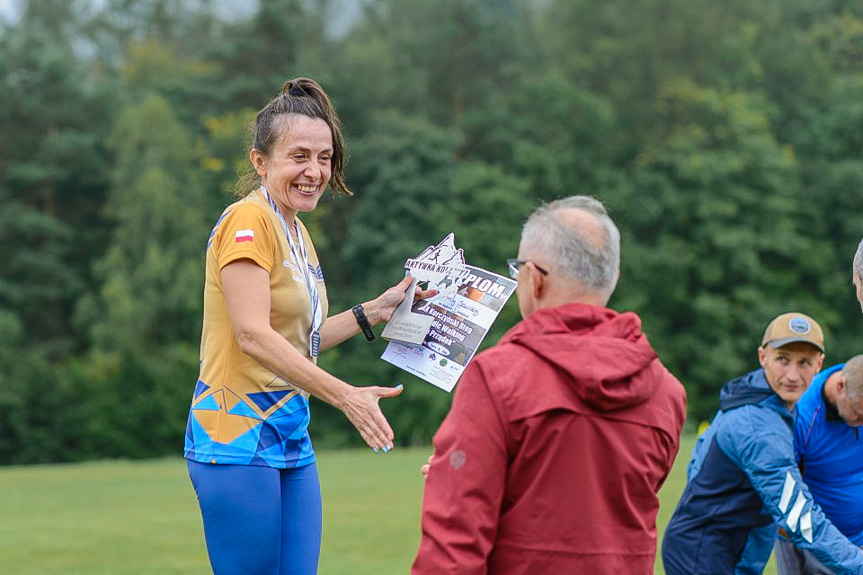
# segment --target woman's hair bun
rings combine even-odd
[[[283,85],[282,93],[294,97],[302,97],[308,95],[304,89],[300,86],[298,82],[294,80],[290,80]]]

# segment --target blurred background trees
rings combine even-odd
[[[288,77],[313,76],[329,91],[342,117],[349,152],[348,181],[356,197],[324,200],[305,220],[316,238],[334,311],[372,297],[401,277],[403,261],[452,231],[470,262],[503,274],[505,258],[515,255],[521,223],[536,205],[565,195],[587,192],[606,203],[623,236],[623,274],[611,306],[638,312],[659,355],[688,388],[690,423],[711,417],[724,381],[757,365],[755,350],[767,321],[787,310],[801,310],[826,327],[829,365],[858,352],[861,315],[851,287],[850,260],[863,231],[863,10],[858,2],[839,0],[708,1],[704,0],[441,0],[263,0],[243,4],[211,0],[30,0],[17,3],[0,26],[0,397],[0,463],[64,461],[98,457],[146,457],[179,453],[197,367],[205,239],[246,163],[248,122]],[[450,396],[378,359],[385,343],[356,340],[324,355],[321,365],[354,384],[407,384],[404,395],[383,405],[402,443],[427,443],[448,408]],[[339,412],[316,402],[312,434],[318,446],[358,445],[359,438]],[[514,300],[507,306],[484,345],[491,345],[519,319]]]

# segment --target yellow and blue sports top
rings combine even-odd
[[[299,262],[295,259],[279,218],[259,189],[242,199],[226,208],[213,229],[207,244],[203,326],[200,359],[200,374],[195,388],[187,426],[184,455],[188,459],[204,463],[240,464],[287,468],[300,467],[314,463],[315,457],[308,431],[309,417],[308,394],[275,375],[241,350],[233,333],[221,281],[221,269],[232,262],[247,258],[269,272],[271,301],[270,325],[312,362],[309,337],[312,322],[309,290]],[[328,304],[323,277],[315,249],[305,227],[298,221],[297,227],[306,245],[309,269],[316,284],[324,318],[327,314]]]

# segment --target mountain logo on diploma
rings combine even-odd
[[[454,237],[454,233],[449,233],[442,241],[435,246],[428,247],[414,259],[421,261],[431,262],[439,265],[456,266],[463,266],[465,262],[462,248],[455,248]]]

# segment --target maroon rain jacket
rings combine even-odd
[[[661,363],[641,330],[638,316],[581,304],[570,304],[537,311],[508,332],[497,345],[478,355],[463,373],[450,412],[434,437],[435,452],[425,487],[422,514],[422,537],[412,575],[472,574],[543,575],[572,574],[653,574],[656,545],[657,493],[674,461],[685,416],[685,390]]]

